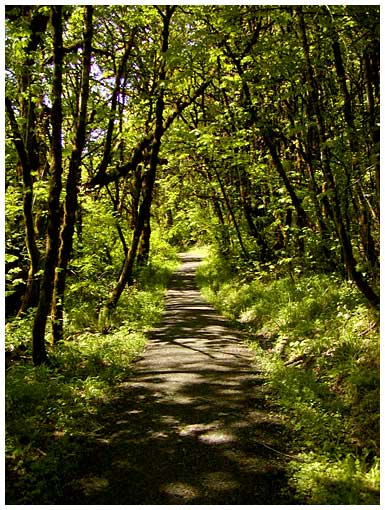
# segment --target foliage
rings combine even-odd
[[[97,416],[98,407],[116,397],[117,385],[130,375],[130,366],[146,345],[145,333],[159,318],[163,304],[163,292],[169,276],[175,268],[176,260],[174,251],[160,240],[152,246],[154,255],[146,275],[142,275],[140,286],[127,290],[115,313],[109,334],[103,334],[97,330],[95,322],[71,313],[77,307],[87,315],[91,307],[85,307],[91,297],[86,293],[74,293],[68,320],[72,321],[65,340],[49,352],[51,364],[35,367],[31,363],[30,346],[24,346],[32,317],[18,318],[8,324],[6,341],[8,348],[6,379],[6,454],[7,476],[6,499],[11,504],[50,504],[56,502],[62,492],[65,478],[69,476],[76,462],[77,451],[81,451],[83,443],[94,434],[100,425]]]
[[[378,504],[379,410],[379,353],[378,316],[363,303],[360,295],[351,284],[341,281],[338,276],[317,274],[274,279],[274,274],[267,276],[256,273],[252,280],[249,275],[247,282],[218,255],[212,255],[201,267],[198,280],[207,296],[219,310],[238,322],[248,333],[250,345],[256,352],[266,373],[270,397],[281,407],[286,414],[290,429],[294,431],[293,447],[299,460],[291,463],[291,485],[309,504]]]
[[[79,366],[82,349],[86,370],[92,371],[92,363],[105,374],[100,380],[90,375],[91,386],[118,380],[132,350],[120,338],[133,332],[136,344],[145,328],[155,321],[162,298],[162,289],[173,264],[177,247],[212,244],[223,256],[206,269],[211,287],[207,292],[258,338],[271,368],[271,390],[278,391],[291,414],[304,416],[298,427],[306,439],[315,418],[320,429],[319,437],[347,472],[353,461],[344,461],[356,446],[358,465],[374,463],[376,431],[361,445],[362,430],[377,423],[377,311],[368,312],[360,294],[377,310],[379,302],[379,192],[380,48],[378,6],[334,5],[279,6],[259,5],[152,6],[148,5],[65,6],[9,5],[6,9],[5,31],[6,152],[5,165],[7,358],[28,365],[32,330],[35,363],[45,362],[45,345],[51,338],[45,322],[49,319],[57,347],[50,346],[51,362]],[[55,168],[62,169],[63,189],[59,197]],[[329,460],[321,459],[322,447],[317,444],[316,461],[326,466]],[[110,351],[109,337],[115,338],[123,350],[115,350]],[[325,437],[328,422],[335,437],[331,443]],[[39,469],[40,453],[26,471]],[[62,115],[54,105],[62,101]],[[354,436],[355,447],[345,438]],[[43,377],[44,367],[35,376]]]

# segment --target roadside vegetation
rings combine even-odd
[[[7,419],[5,457],[8,476],[6,490],[6,499],[9,504],[52,504],[60,498],[65,481],[75,468],[78,456],[87,441],[91,440],[100,426],[98,419],[98,408],[116,397],[120,383],[129,377],[132,363],[144,349],[146,342],[145,334],[158,320],[163,309],[164,291],[168,278],[178,264],[175,250],[155,236],[153,249],[149,263],[146,267],[136,270],[134,285],[124,292],[110,321],[108,331],[103,333],[98,324],[98,312],[94,295],[102,294],[108,282],[99,270],[100,266],[94,261],[93,267],[87,254],[77,261],[78,267],[83,263],[84,272],[69,279],[68,314],[65,315],[67,335],[61,343],[52,347],[47,336],[49,363],[36,367],[32,363],[30,343],[26,343],[31,326],[32,315],[14,319],[7,324],[6,345],[6,413]]]
[[[129,373],[129,364],[143,347],[145,331],[153,325],[162,309],[163,289],[175,263],[175,252],[199,243],[217,247],[200,274],[209,299],[250,333],[250,340],[269,375],[270,397],[282,406],[296,435],[299,463],[293,462],[292,487],[310,503],[370,503],[378,500],[378,471],[380,247],[380,10],[378,5],[23,5],[14,5],[5,8],[5,222],[6,420],[7,502],[44,504],[60,493],[63,474],[76,460],[81,435],[97,428],[94,410]]]
[[[344,281],[335,274],[309,274],[291,278],[276,273],[251,272],[248,266],[237,266],[236,261],[229,262],[213,252],[199,269],[198,282],[206,296],[218,310],[234,321],[248,333],[249,342],[265,372],[269,398],[280,407],[292,432],[292,447],[296,459],[289,463],[291,487],[307,504],[379,504],[379,350],[378,313],[368,308],[361,295],[350,282]]]

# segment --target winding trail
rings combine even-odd
[[[263,376],[255,363],[253,354],[242,341],[241,333],[231,328],[201,296],[193,281],[200,258],[190,254],[181,254],[182,263],[170,282],[163,318],[158,327],[152,331],[149,343],[142,357],[135,365],[133,375],[121,385],[115,401],[103,410],[104,426],[84,449],[85,475],[73,480],[66,496],[66,504],[153,504],[157,505],[180,504],[218,505],[223,504],[253,505],[268,504],[291,504],[287,497],[282,496],[281,489],[285,487],[285,457],[277,452],[285,449],[285,431],[278,417],[268,411],[262,385]]]

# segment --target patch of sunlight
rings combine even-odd
[[[164,439],[169,437],[169,434],[165,432],[160,431],[158,432],[153,432],[150,437],[152,439]]]
[[[197,489],[189,484],[182,482],[174,482],[166,484],[161,487],[162,491],[169,495],[187,500],[197,497],[199,493]]]
[[[182,436],[196,435],[204,431],[209,430],[212,428],[212,424],[208,424],[196,423],[197,424],[193,424],[182,427],[179,431],[180,436],[184,437]]]
[[[110,443],[110,439],[104,438],[98,438],[97,437],[96,442],[103,445],[109,445]]]
[[[106,489],[110,485],[107,479],[97,476],[88,476],[78,480],[79,487],[83,490],[85,495],[89,496],[96,492],[100,492]]]
[[[219,444],[232,442],[237,441],[237,437],[233,434],[225,431],[213,430],[214,431],[209,431],[199,436],[199,440],[205,444]]]
[[[162,422],[170,426],[171,427],[177,426],[179,423],[178,419],[173,416],[162,415]]]
[[[246,324],[255,321],[257,317],[256,315],[256,311],[253,309],[249,309],[244,311],[240,314],[239,322]]]
[[[195,400],[196,399],[192,396],[185,396],[179,397],[179,394],[178,397],[178,401],[177,399],[178,405],[194,404]],[[177,383],[175,383],[174,386],[177,386]],[[173,395],[172,393],[171,395]]]
[[[230,474],[222,471],[214,472],[203,473],[201,477],[202,483],[208,488],[217,492],[220,491],[229,491],[237,489],[240,485],[238,481],[234,480]]]

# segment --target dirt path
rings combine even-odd
[[[290,504],[289,500],[279,493],[285,482],[285,458],[268,447],[281,451],[285,449],[284,431],[279,419],[266,411],[262,375],[253,361],[254,355],[242,342],[240,333],[232,329],[201,296],[194,283],[194,274],[201,259],[188,255],[181,255],[182,263],[172,280],[166,298],[166,307],[162,322],[152,333],[147,349],[136,365],[134,375],[121,386],[117,400],[103,411],[104,427],[84,450],[84,471],[88,474],[70,482],[66,499],[66,504],[201,504],[206,505],[217,504]]]

